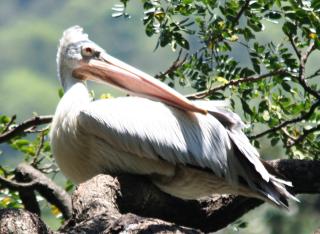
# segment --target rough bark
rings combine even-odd
[[[178,226],[175,224],[152,218],[143,218],[131,213],[121,214],[118,207],[118,199],[121,195],[121,186],[118,179],[107,175],[99,175],[80,185],[74,193],[72,198],[73,210],[73,216],[60,231],[62,233],[117,233],[121,232],[128,233],[154,233],[160,231],[168,232],[200,233],[198,231]]]
[[[25,210],[21,209],[13,209],[9,208],[7,209],[1,209],[0,212],[0,233],[7,233],[28,234],[33,233],[50,234],[54,232],[50,231],[47,227],[41,220],[37,215]]]
[[[71,218],[60,228],[59,233],[117,233],[121,232],[128,233],[198,233],[218,230],[226,226],[263,202],[256,199],[234,196],[217,196],[197,201],[184,201],[168,195],[160,191],[146,179],[140,176],[124,175],[113,177],[106,175],[99,175],[78,186],[72,197],[73,208]],[[293,193],[320,193],[320,161],[282,160],[268,161],[268,167],[292,181],[295,187],[291,188]],[[12,224],[9,228],[16,233],[23,233],[17,224],[21,218],[30,220],[25,223],[31,223],[37,227],[22,226],[30,233],[51,233],[37,217],[37,216],[26,211],[7,209],[0,212],[0,230],[9,230],[6,223],[11,219]]]

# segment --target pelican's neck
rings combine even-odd
[[[90,96],[87,88],[85,82],[74,78],[71,76],[69,77],[63,77],[62,82],[63,87],[64,91],[64,95],[60,101],[57,111],[61,111],[65,113],[68,112],[81,108],[92,100]]]
[[[84,85],[84,82],[78,79],[75,79],[71,74],[65,73],[68,75],[62,75],[61,73],[60,78],[61,76],[60,80],[65,93],[75,85],[79,83],[83,83]]]

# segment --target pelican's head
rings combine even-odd
[[[208,113],[205,109],[199,108],[173,89],[158,80],[143,72],[109,55],[100,47],[95,43],[88,39],[88,35],[83,33],[83,29],[77,25],[66,30],[63,34],[58,51],[57,57],[58,75],[62,84],[65,89],[71,84],[78,80],[91,80],[96,82],[105,83],[121,89],[130,94],[144,97],[159,101],[179,108],[184,110],[203,113]]]

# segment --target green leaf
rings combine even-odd
[[[291,85],[290,87],[289,83],[285,82],[282,82],[281,85],[285,91],[290,92],[291,92]]]
[[[277,145],[280,139],[281,138],[272,138],[271,141],[271,146],[273,146]]]
[[[251,58],[252,64],[255,72],[259,74],[260,74],[260,65],[258,64],[260,64],[259,60],[255,58]]]
[[[15,140],[12,144],[13,146],[17,148],[21,148],[23,146],[29,145],[30,143],[31,142],[25,139],[19,139]]]
[[[311,8],[312,7],[314,11],[320,10],[320,1],[318,0],[313,0],[311,4]]]
[[[242,98],[240,98],[241,102],[244,112],[250,115],[254,114],[253,113],[248,103]]]
[[[282,28],[283,32],[287,35],[295,35],[297,33],[297,29],[295,25],[293,23],[286,21],[288,22],[285,22]]]
[[[265,15],[266,18],[273,19],[273,20],[276,19],[280,19],[282,17],[280,13],[275,11],[270,11],[272,12],[269,12],[266,14]]]
[[[0,122],[1,124],[5,124],[9,123],[11,119],[7,116],[5,115],[0,115]]]
[[[250,69],[245,67],[245,68],[242,69],[240,73],[240,76],[243,77],[249,77],[255,74],[257,74],[252,70]]]
[[[251,39],[254,39],[255,37],[255,36],[249,28],[244,28],[246,29],[243,29],[242,33],[243,35],[247,42],[248,41]]]
[[[64,92],[63,88],[59,88],[58,90],[58,94],[59,98],[62,98],[64,94]]]

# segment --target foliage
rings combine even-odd
[[[23,161],[31,165],[47,176],[54,178],[59,171],[54,161],[51,150],[50,144],[48,139],[49,127],[37,128],[34,126],[25,129],[21,134],[11,137],[6,143],[13,149],[19,152],[24,156]],[[0,208],[6,208],[10,207],[15,208],[21,208],[23,207],[19,192],[16,190],[9,187],[9,189],[3,186],[0,195]],[[15,122],[16,116],[10,118],[4,115],[0,115],[0,136],[3,137],[8,132],[16,128],[17,126]],[[4,167],[0,166],[0,173],[2,180],[8,179],[9,180],[16,179],[16,170],[9,167]],[[58,218],[61,218],[61,212],[54,206],[48,204],[41,196],[36,196],[37,200],[41,205],[41,206],[51,210],[51,213]],[[65,188],[69,191],[71,190],[73,186],[70,182],[66,182]]]
[[[157,43],[155,49],[168,46],[175,50],[179,47],[189,55],[186,61],[179,67],[161,77],[162,81],[167,79],[172,87],[177,79],[180,85],[190,84],[196,90],[201,92],[196,96],[190,98],[230,99],[233,108],[238,111],[242,109],[245,120],[251,125],[247,132],[258,148],[259,138],[266,135],[273,147],[281,142],[290,158],[304,158],[317,159],[320,148],[320,115],[319,108],[320,104],[319,81],[320,69],[306,66],[310,55],[320,49],[320,6],[318,1],[268,1],[264,0],[254,1],[227,1],[205,0],[194,1],[188,0],[171,0],[163,1],[151,0],[143,1],[144,15],[143,22],[147,36],[157,36]],[[282,29],[281,38],[267,38],[259,36],[268,34],[273,27],[278,27]],[[233,54],[241,52],[248,58],[242,57],[242,61],[235,59]],[[121,8],[125,11],[128,1]],[[251,61],[243,64],[243,60]]]

